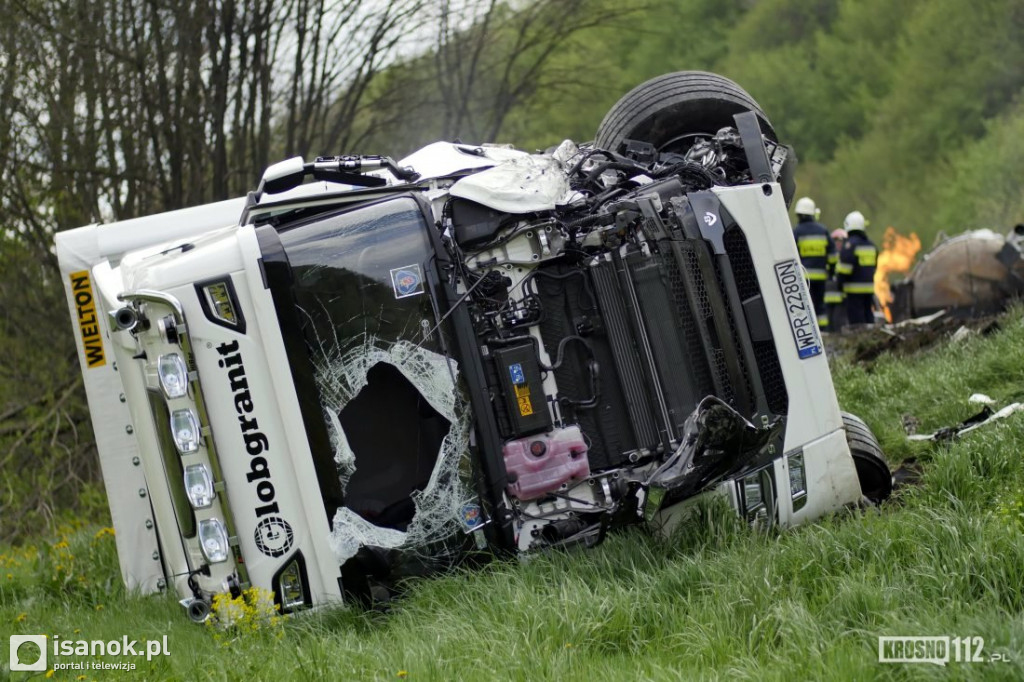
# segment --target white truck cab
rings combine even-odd
[[[777,177],[785,149],[746,135],[772,177],[739,179],[700,172],[691,160],[635,154],[632,161],[568,142],[548,154],[529,154],[508,148],[436,143],[395,164],[380,156],[289,161],[271,167],[249,197],[57,234],[57,252],[77,341],[125,582],[143,592],[174,589],[196,621],[207,618],[211,596],[256,586],[272,592],[282,612],[377,596],[403,576],[425,574],[465,561],[600,541],[609,530],[640,523],[687,523],[678,511],[698,494],[718,493],[750,521],[794,525],[859,501],[862,493],[789,225],[784,190]],[[706,136],[719,153],[716,163],[744,148],[735,130]]]

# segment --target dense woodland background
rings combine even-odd
[[[673,70],[706,68],[734,78],[760,102],[782,138],[797,148],[799,193],[815,197],[830,228],[856,207],[867,215],[876,238],[887,225],[919,233],[926,248],[937,235],[981,226],[1002,230],[1024,219],[1024,0],[647,0],[642,4],[607,0],[194,0],[0,0],[0,539],[15,539],[42,531],[70,516],[102,518],[105,506],[70,324],[52,250],[53,233],[96,221],[111,221],[240,195],[254,187],[265,165],[289,155],[384,153],[397,157],[433,139],[511,142],[525,148],[544,148],[565,139],[590,140],[606,110],[628,89],[648,78]]]

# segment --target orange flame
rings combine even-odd
[[[908,236],[901,235],[891,226],[886,229],[882,242],[882,250],[878,256],[874,282],[875,295],[883,308],[884,315],[887,321],[892,322],[890,306],[894,299],[892,295],[889,280],[889,274],[905,274],[909,272],[921,247],[921,243],[916,233],[912,233]]]

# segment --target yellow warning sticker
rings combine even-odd
[[[88,270],[70,273],[70,279],[81,336],[83,343],[84,359],[88,368],[99,367],[105,365],[105,357],[100,327],[98,321],[93,291]]]
[[[521,416],[529,416],[534,413],[530,397],[530,391],[528,385],[514,385],[514,389],[517,399],[518,406]]]

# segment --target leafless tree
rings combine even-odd
[[[264,166],[284,151],[301,154],[349,143],[378,72],[396,60],[396,48],[421,16],[419,0],[197,0],[0,0],[0,215],[0,427],[0,505],[4,510],[0,536],[9,537],[35,521],[51,519],[55,509],[74,509],[83,486],[97,479],[88,421],[52,247],[54,232],[95,221],[116,220],[240,195],[255,184]]]
[[[477,141],[492,141],[497,138],[509,113],[542,90],[565,90],[580,84],[580,75],[560,67],[555,58],[559,50],[579,32],[614,22],[634,11],[638,5],[627,3],[611,3],[604,0],[568,0],[509,3],[496,0],[440,0],[437,13],[434,70],[442,112],[442,136],[449,139],[460,136]]]

